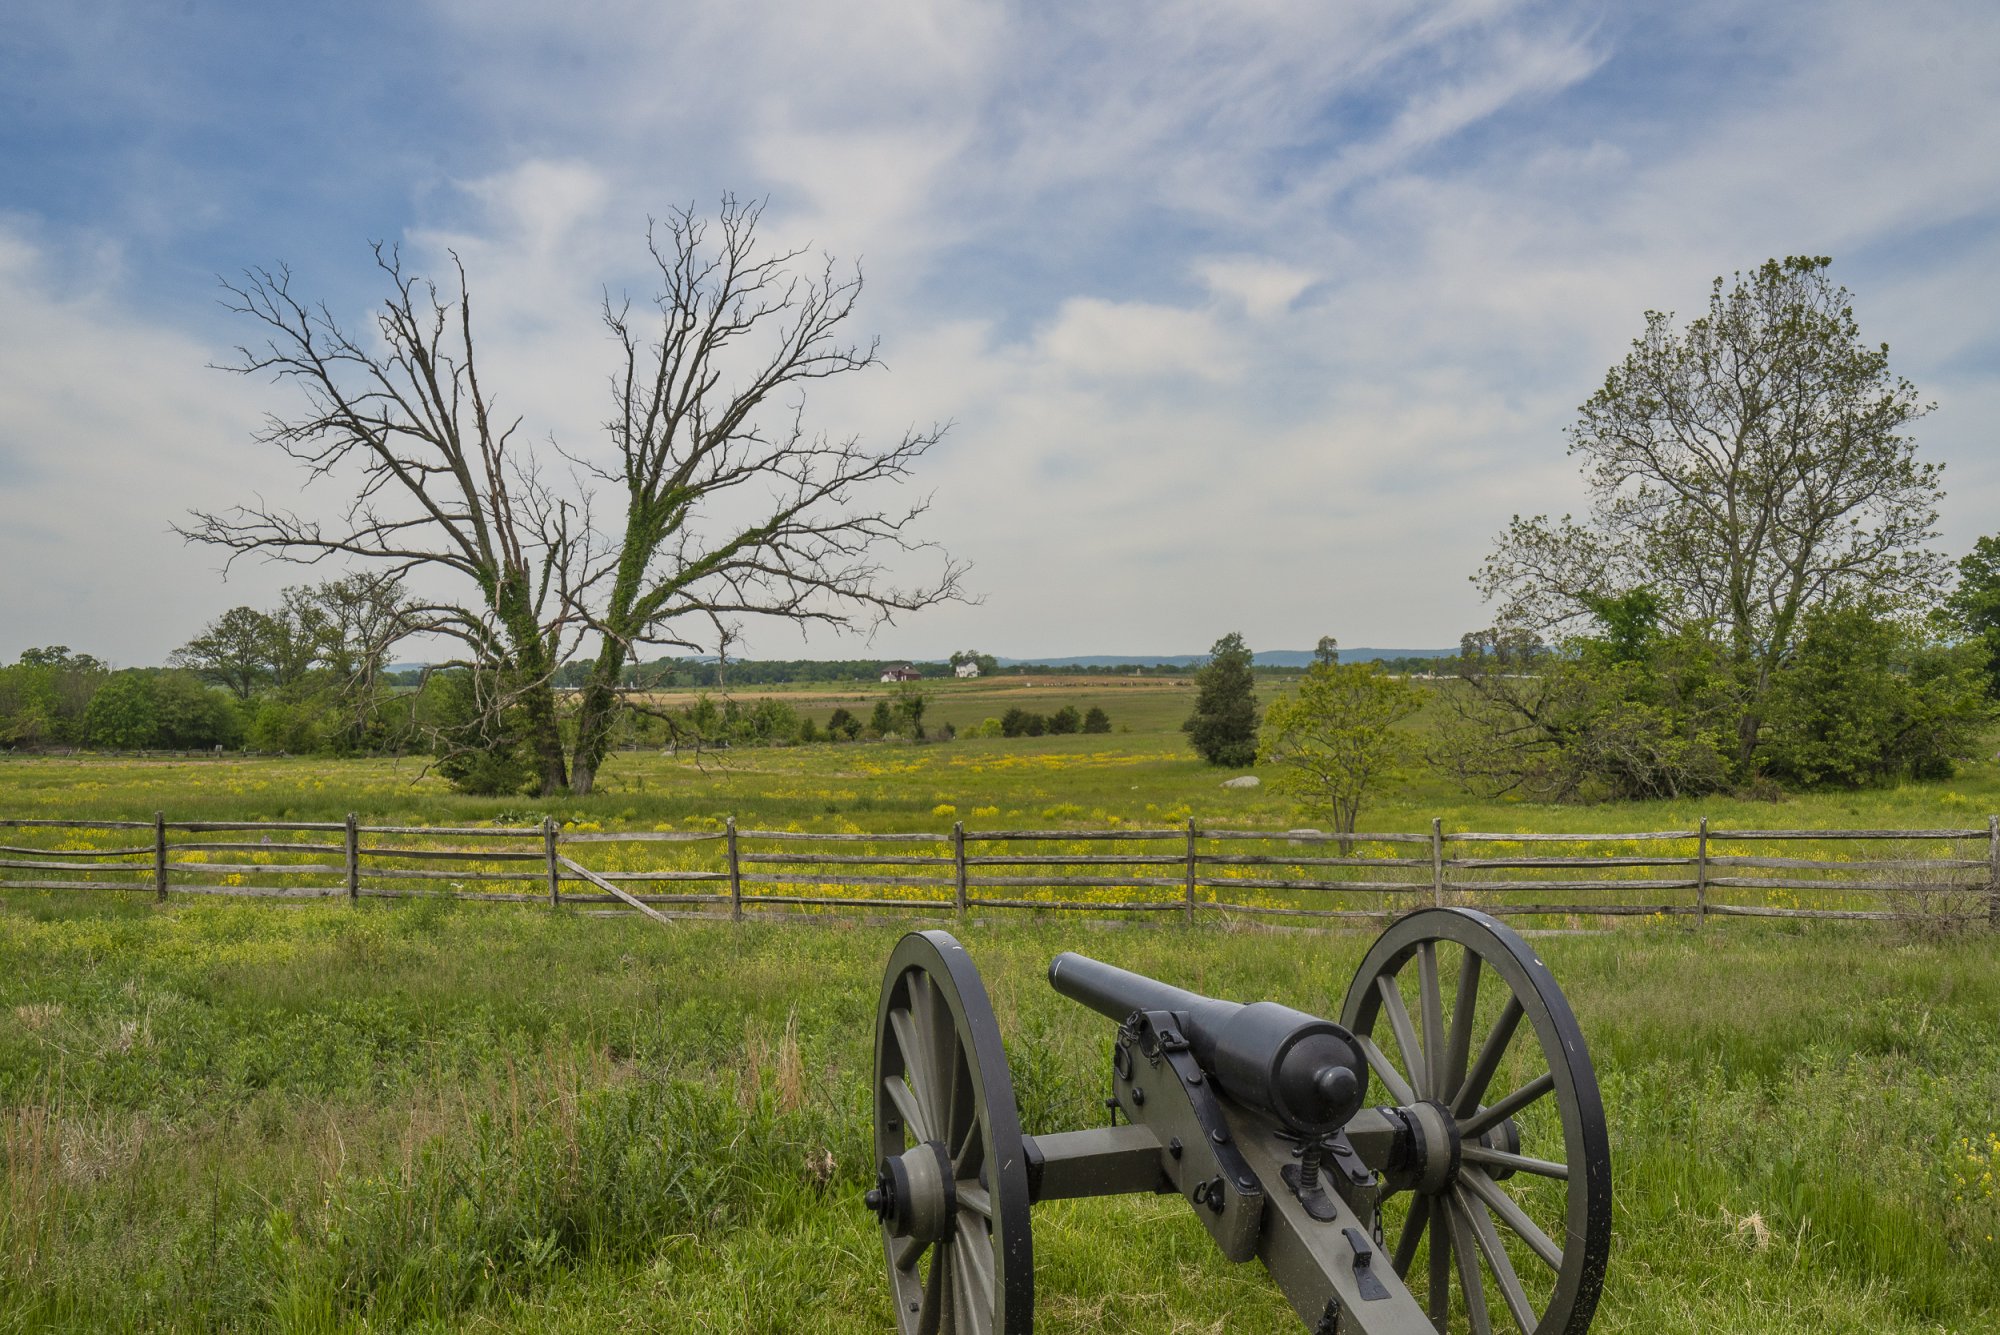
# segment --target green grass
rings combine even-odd
[[[890,1328],[879,1243],[856,1199],[869,1177],[865,1086],[879,971],[899,929],[842,922],[675,925],[442,900],[364,905],[124,901],[109,894],[0,890],[0,1106],[6,1199],[0,1202],[0,1330],[877,1331]],[[1594,1044],[1617,1157],[1617,1243],[1600,1332],[1918,1332],[1984,1329],[2000,1305],[2000,1062],[1993,1039],[2000,989],[1990,936],[1931,942],[1882,926],[1800,929],[1737,921],[1539,939]],[[1132,731],[1103,736],[742,751],[698,765],[651,753],[615,756],[597,795],[548,801],[456,797],[415,761],[0,759],[0,815],[196,819],[364,819],[398,825],[560,819],[608,828],[697,825],[733,813],[747,826],[889,830],[1175,823],[1287,829],[1302,817],[1268,787],[1226,791],[1175,734],[1181,698],[1102,682],[1054,688],[1030,709],[1099,702]],[[965,930],[997,1003],[1029,1129],[1056,1130],[1099,1120],[1110,1027],[1047,990],[1041,974],[1053,952],[1075,947],[1198,989],[1334,1011],[1367,938],[1028,920]],[[1039,1330],[1296,1330],[1258,1268],[1225,1266],[1178,1201],[1139,1199],[1058,1204],[1037,1211]],[[1581,832],[1688,828],[1701,814],[1735,827],[1978,826],[2000,806],[2000,769],[1981,763],[1952,781],[1762,803],[1731,800],[1562,808],[1469,800],[1430,778],[1400,782],[1364,812],[1363,828]],[[991,688],[955,692],[967,718],[1000,712]]]
[[[865,1092],[876,987],[896,929],[847,925],[660,925],[491,906],[148,906],[12,892],[0,917],[0,1070],[7,1194],[0,1222],[0,1330],[888,1330],[879,1245],[857,1198],[869,1175]],[[1988,940],[1913,944],[1871,929],[1795,931],[1731,923],[1702,935],[1657,928],[1538,941],[1585,1024],[1603,1081],[1616,1153],[1617,1247],[1598,1331],[1806,1332],[1963,1331],[2000,1306],[2000,1208],[1993,1179],[2000,1068],[1991,1040],[2000,987]],[[1366,937],[975,924],[963,932],[993,994],[1031,1132],[1099,1121],[1110,1026],[1048,990],[1041,975],[1051,954],[1072,947],[1206,991],[1335,1011]],[[1225,1265],[1180,1202],[1153,1198],[1069,1203],[1037,1209],[1039,1330],[1296,1330],[1258,1268]]]

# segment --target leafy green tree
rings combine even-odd
[[[1197,696],[1193,712],[1182,726],[1195,750],[1212,765],[1239,768],[1253,764],[1256,759],[1259,715],[1254,696],[1253,657],[1239,633],[1231,632],[1217,640],[1207,661],[1194,673]]]
[[[892,735],[896,729],[896,722],[894,712],[889,701],[885,699],[877,701],[872,712],[868,726],[869,735],[876,738],[883,738]]]
[[[1587,521],[1515,518],[1474,580],[1488,598],[1500,600],[1500,623],[1562,641],[1593,617],[1601,600],[1646,587],[1669,635],[1702,625],[1719,633],[1740,694],[1732,761],[1740,773],[1751,770],[1774,677],[1790,657],[1807,610],[1820,603],[1859,593],[1924,600],[1940,582],[1940,558],[1929,549],[1940,491],[1937,466],[1919,461],[1908,428],[1928,411],[1912,385],[1889,371],[1887,348],[1862,342],[1848,291],[1831,281],[1825,257],[1792,257],[1713,284],[1707,313],[1676,330],[1671,313],[1647,312],[1644,333],[1581,409],[1568,437],[1593,498]]]
[[[1051,735],[1067,735],[1079,732],[1082,726],[1082,717],[1075,707],[1066,705],[1049,714],[1047,722],[1047,732]]]
[[[827,726],[827,734],[830,740],[854,740],[860,735],[862,728],[861,720],[844,707],[836,707],[830,715]]]
[[[92,697],[84,718],[86,737],[92,745],[109,749],[142,750],[154,746],[159,723],[157,702],[151,673],[129,669],[110,674]]]
[[[1338,642],[1336,638],[1330,635],[1319,637],[1314,652],[1315,663],[1331,665],[1339,662]]]
[[[1978,538],[1973,550],[1957,564],[1958,581],[1946,604],[1946,610],[1960,631],[1976,640],[1983,648],[1989,697],[2000,700],[2000,535]]]
[[[904,683],[899,690],[895,704],[896,730],[916,741],[926,739],[923,721],[929,697],[921,688],[912,683]]]
[[[1273,785],[1309,811],[1326,813],[1338,833],[1353,834],[1364,798],[1399,772],[1416,751],[1411,737],[1396,726],[1421,708],[1423,693],[1407,682],[1378,671],[1373,663],[1316,662],[1306,670],[1295,694],[1280,697],[1269,706],[1260,738],[1259,758],[1278,766]]]
[[[170,656],[169,663],[188,670],[231,691],[240,701],[249,701],[260,686],[273,678],[272,662],[280,632],[270,616],[251,607],[241,606],[226,611]]]
[[[1085,714],[1082,721],[1081,731],[1086,734],[1109,734],[1112,729],[1111,721],[1106,711],[1098,706],[1092,706]]]
[[[218,746],[230,748],[242,745],[245,729],[238,702],[229,694],[212,689],[193,673],[170,670],[152,674],[156,726],[153,745],[171,749],[207,749]]]
[[[88,705],[107,673],[104,663],[90,655],[73,653],[62,645],[25,650],[16,665],[0,670],[0,747],[31,748],[59,745],[80,745],[87,741],[85,718]]]
[[[1803,786],[1857,787],[1893,779],[1950,777],[1958,761],[1973,755],[1993,715],[1985,690],[1983,645],[1942,646],[1928,641],[1916,625],[1885,614],[1881,606],[1864,601],[1822,606],[1809,611],[1795,657],[1777,677],[1771,694],[1767,743],[1762,759],[1767,774]]]

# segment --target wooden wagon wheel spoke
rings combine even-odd
[[[957,1200],[960,1208],[990,1221],[994,1215],[990,1195],[973,1180],[961,1180],[956,1185]]]
[[[1492,1335],[1491,1319],[1480,1268],[1480,1258],[1475,1248],[1470,1219],[1459,1205],[1455,1192],[1440,1196],[1439,1202],[1450,1225],[1453,1255],[1471,1329],[1474,1335]]]
[[[1397,1276],[1407,1276],[1409,1268],[1415,1257],[1417,1247],[1425,1234],[1431,1211],[1431,1197],[1419,1196],[1413,1200],[1392,1258],[1392,1266]]]
[[[922,1303],[916,1326],[917,1335],[938,1335],[944,1321],[949,1295],[947,1289],[951,1267],[951,1248],[939,1247],[933,1254],[928,1276],[924,1285]]]
[[[1399,1104],[1407,1105],[1419,1101],[1416,1093],[1375,1042],[1368,1037],[1357,1035],[1356,1040],[1371,1070],[1384,1085]]]
[[[965,1220],[959,1222],[955,1248],[965,1280],[969,1311],[980,1323],[978,1328],[983,1330],[991,1328],[993,1274],[990,1240],[983,1235],[983,1229],[975,1231]]]
[[[956,1148],[952,1151],[951,1158],[954,1177],[962,1177],[983,1158],[983,1145],[978,1121],[975,1117],[968,1124]]]
[[[927,975],[918,975],[911,983],[912,1003],[920,1051],[911,1055],[912,1066],[924,1072],[925,1081],[916,1091],[925,1107],[934,1139],[949,1137],[956,1070],[955,1037],[951,1017],[945,1012],[934,981]]]
[[[913,1130],[918,1123],[924,1128],[917,1139],[926,1140],[935,1138],[929,1110],[931,1102],[928,1095],[929,1071],[923,1064],[924,1044],[919,1038],[917,1024],[910,1009],[906,1007],[891,1011],[887,1019],[893,1038],[900,1074],[896,1081],[906,1086],[916,1109],[916,1115],[910,1119]]]
[[[1462,1187],[1455,1187],[1454,1192],[1458,1208],[1470,1222],[1478,1248],[1501,1291],[1503,1299],[1521,1335],[1531,1335],[1538,1321],[1537,1315],[1484,1205],[1471,1197]]]
[[[1425,1058],[1425,1086],[1432,1097],[1443,1097],[1446,1090],[1446,1045],[1442,995],[1435,942],[1427,941],[1419,944],[1417,953],[1418,973],[1419,1011],[1422,1026],[1421,1041]]]
[[[1552,1269],[1560,1271],[1563,1267],[1563,1252],[1527,1214],[1522,1208],[1481,1170],[1475,1167],[1464,1169],[1459,1180],[1499,1217],[1500,1221],[1520,1237],[1537,1256]]]
[[[1464,1085],[1470,1054],[1470,1045],[1477,1008],[1482,969],[1481,956],[1467,948],[1463,953],[1444,1066],[1444,1079],[1437,1092],[1441,1100],[1454,1101]]]
[[[1484,1166],[1501,1168],[1559,1180],[1568,1180],[1569,1170],[1566,1164],[1547,1161],[1474,1144],[1466,1144],[1461,1147],[1461,1156],[1466,1161]]]
[[[1409,1276],[1437,1330],[1484,1332],[1497,1326],[1531,1335],[1585,1335],[1599,1298],[1610,1247],[1610,1156],[1602,1102],[1580,1027],[1543,961],[1518,934],[1476,910],[1422,909],[1390,925],[1365,956],[1347,996],[1340,1023],[1354,1034],[1385,1098],[1395,1100],[1398,1125],[1425,1129],[1410,1158],[1391,1170],[1391,1190],[1413,1192],[1392,1257],[1398,1274]],[[1406,1061],[1407,1080],[1380,1047],[1385,1029]],[[1418,991],[1415,1006],[1406,1005],[1398,979],[1407,967]],[[1530,1254],[1540,1263],[1519,1273],[1516,1260]],[[1488,1091],[1502,1080],[1505,1093],[1487,1104]],[[1463,954],[1442,953],[1445,941],[1459,946]]]
[[[1439,1331],[1445,1331],[1450,1309],[1450,1279],[1453,1249],[1448,1224],[1441,1206],[1433,1200],[1431,1207],[1432,1220],[1429,1232],[1427,1313]]]
[[[896,1239],[891,1248],[891,1262],[896,1270],[907,1271],[913,1268],[931,1245],[928,1241],[911,1237]]]
[[[923,1112],[908,1084],[902,1076],[892,1076],[884,1079],[882,1083],[886,1093],[915,1140],[919,1142],[927,1141],[933,1138]]]
[[[1459,1123],[1460,1134],[1467,1140],[1474,1139],[1487,1130],[1508,1119],[1554,1090],[1554,1074],[1548,1072]]]
[[[1418,1099],[1430,1098],[1429,1082],[1426,1077],[1424,1054],[1394,975],[1390,974],[1377,978],[1376,985],[1392,1033],[1404,1060],[1403,1064]]]
[[[1451,1107],[1454,1115],[1463,1117],[1477,1107],[1500,1063],[1525,1013],[1520,998],[1510,996],[1489,1034],[1474,1065],[1452,1100]]]

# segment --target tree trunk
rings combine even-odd
[[[617,701],[613,685],[622,663],[612,664],[607,675],[605,660],[616,651],[608,644],[595,663],[582,693],[577,716],[577,734],[570,777],[570,790],[574,796],[587,796],[592,791],[596,774],[610,747],[611,729],[616,716]]]
[[[518,671],[519,702],[526,731],[523,741],[539,778],[539,796],[557,797],[568,789],[567,765],[552,683],[554,663],[532,610],[518,583],[508,579],[497,589],[496,610],[508,632]]]

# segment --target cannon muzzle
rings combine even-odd
[[[1136,1011],[1175,1012],[1197,1061],[1232,1099],[1272,1114],[1298,1135],[1326,1135],[1344,1126],[1363,1105],[1368,1068],[1351,1034],[1337,1024],[1273,1002],[1242,1004],[1203,996],[1068,951],[1052,960],[1048,975],[1055,990],[1121,1023]]]

